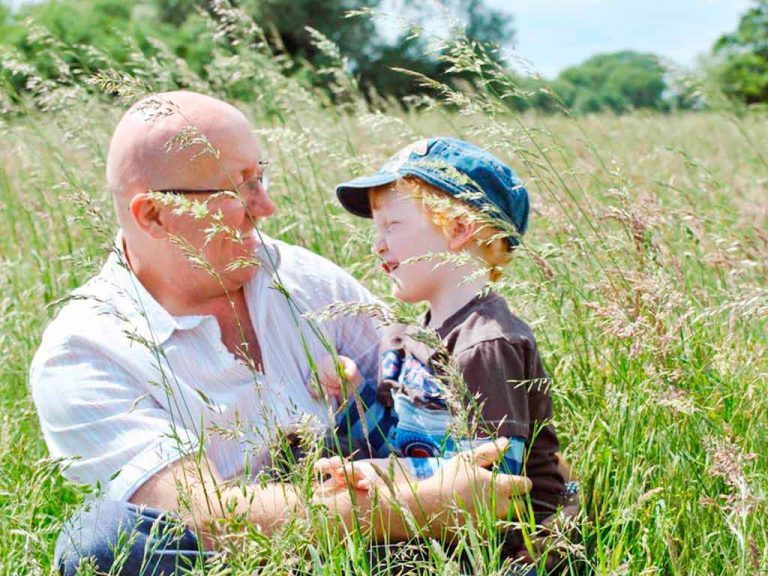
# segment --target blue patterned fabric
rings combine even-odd
[[[428,478],[438,469],[444,459],[488,441],[488,439],[455,439],[448,433],[453,419],[446,403],[441,384],[428,365],[409,352],[400,350],[385,350],[381,357],[381,380],[384,385],[391,386],[392,406],[384,406],[377,397],[378,385],[371,380],[365,381],[336,418],[337,429],[339,433],[368,444],[371,456],[380,458],[392,455],[411,459],[411,471],[418,478]],[[500,471],[510,474],[521,474],[526,439],[519,437],[509,438],[510,446],[499,465]]]
[[[388,439],[389,432],[397,423],[397,416],[393,409],[383,406],[377,399],[377,383],[372,380],[365,380],[353,396],[348,400],[343,409],[336,417],[336,426],[338,435],[350,438],[354,443],[362,443],[368,446],[369,457],[380,458],[387,457],[392,453],[389,446]]]

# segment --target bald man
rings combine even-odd
[[[132,107],[116,126],[107,157],[107,180],[113,195],[119,229],[114,249],[100,273],[76,291],[47,329],[30,371],[32,391],[51,456],[65,460],[64,476],[98,488],[100,496],[66,525],[57,544],[56,561],[63,574],[74,574],[80,562],[89,558],[100,570],[123,574],[173,573],[179,567],[204,562],[215,546],[215,535],[226,520],[242,513],[268,535],[308,504],[290,485],[275,482],[242,488],[226,481],[253,477],[269,463],[269,447],[278,441],[277,432],[303,422],[318,430],[332,425],[329,407],[310,390],[311,361],[327,354],[325,341],[356,362],[366,377],[375,374],[378,337],[373,321],[361,315],[311,325],[303,315],[336,302],[372,302],[372,296],[345,272],[319,256],[260,234],[257,224],[276,210],[267,190],[267,163],[245,117],[233,105],[189,91],[149,96]],[[412,510],[429,531],[439,532],[457,495],[470,504],[478,494],[491,501],[491,473],[475,464],[488,465],[498,458],[498,448],[488,444],[481,452],[450,462],[434,477],[419,484],[418,493],[404,489],[383,496],[377,510],[388,522],[372,522],[372,495],[357,493],[354,507],[349,492],[318,489],[313,499],[328,505],[349,527],[355,514],[377,539],[399,540],[410,535],[403,519],[393,511],[400,505]],[[506,477],[494,486],[499,516],[505,516],[510,500],[529,487],[524,478]]]

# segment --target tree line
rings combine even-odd
[[[408,104],[409,100],[433,96],[436,89],[423,79],[438,78],[452,86],[471,89],[482,77],[470,67],[456,71],[456,58],[442,58],[451,45],[444,40],[461,33],[471,46],[504,68],[507,64],[501,52],[488,47],[512,45],[516,32],[511,15],[488,7],[483,0],[447,0],[444,15],[436,15],[433,5],[408,6],[401,22],[392,16],[388,25],[372,15],[383,8],[379,0],[51,0],[24,5],[12,11],[7,1],[0,0],[0,85],[11,98],[19,99],[45,81],[60,79],[65,68],[71,78],[88,77],[105,68],[133,73],[153,60],[179,64],[172,81],[183,87],[194,83],[194,77],[207,81],[221,73],[221,62],[249,47],[260,46],[280,67],[281,72],[306,84],[325,87],[331,100],[339,98],[339,80],[342,75],[370,100],[382,99]],[[768,101],[768,0],[754,0],[754,5],[743,16],[737,30],[717,40],[703,74],[696,82],[681,82],[656,54],[627,51],[596,55],[581,64],[563,70],[556,79],[545,81],[507,69],[506,73],[520,88],[509,100],[510,107],[519,110],[531,107],[549,111],[564,109],[581,113],[643,109],[662,111],[708,105],[699,88],[702,81],[715,86],[729,98],[751,104]],[[234,79],[227,87],[231,97],[246,100],[259,97],[247,81]],[[462,22],[454,26],[434,24],[440,16],[440,22]]]

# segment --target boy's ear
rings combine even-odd
[[[167,233],[166,228],[166,214],[148,194],[142,193],[134,196],[130,202],[130,210],[137,227],[152,237],[157,239],[165,237]]]
[[[477,227],[475,222],[463,217],[459,217],[452,220],[449,230],[449,249],[453,252],[458,252],[474,244],[474,237]]]

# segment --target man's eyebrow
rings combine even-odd
[[[267,159],[268,160],[261,160],[257,162],[258,169],[253,172],[253,174],[248,177],[243,179],[241,183],[235,184],[235,186],[239,186],[246,183],[259,178],[263,175],[266,169],[271,165],[271,161]],[[241,174],[247,171],[244,170]]]

